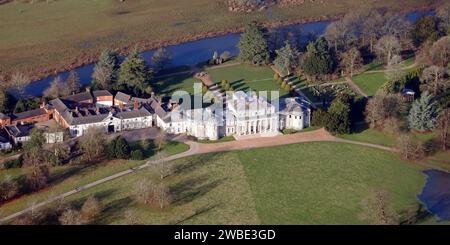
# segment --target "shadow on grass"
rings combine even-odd
[[[184,161],[183,163],[174,165],[172,168],[172,173],[175,174],[190,172],[201,167],[202,167],[207,164],[211,164],[215,161],[213,161],[216,157],[220,155],[220,153],[212,153],[210,154],[204,154],[196,156]]]
[[[123,213],[134,201],[130,196],[115,200],[111,202],[106,206],[103,209],[99,217],[95,220],[95,224],[109,224],[111,221],[121,219]]]
[[[180,220],[173,224],[175,225],[179,225],[194,218],[203,214],[207,213],[212,210],[219,206],[218,204],[214,204],[210,205],[207,205],[197,209],[195,209],[193,214]]]
[[[171,192],[174,198],[173,205],[181,205],[192,202],[194,200],[203,196],[218,186],[226,180],[225,178],[217,180],[212,181],[208,181],[210,176],[205,175],[189,179],[179,182],[171,187]]]

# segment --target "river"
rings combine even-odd
[[[172,61],[171,66],[177,66],[186,65],[191,66],[207,60],[211,58],[214,51],[220,52],[227,51],[233,56],[238,55],[238,50],[236,46],[239,40],[240,34],[229,34],[221,36],[208,38],[165,47],[172,54]],[[301,33],[303,38],[301,41],[306,42],[305,38],[319,36],[323,34],[326,28],[332,21],[320,21],[310,23],[290,25],[269,30],[271,32],[276,32],[284,34],[289,32],[292,33]],[[69,71],[56,74],[40,80],[33,81],[26,87],[25,92],[26,96],[41,96],[45,90],[56,76],[60,76],[64,79],[68,77]],[[89,64],[74,69],[78,74],[83,85],[88,85],[91,81],[91,77],[94,68],[94,64]],[[407,18],[412,22],[416,20],[421,16],[434,14],[434,11],[416,11],[407,14]],[[155,50],[149,50],[141,53],[148,64]],[[11,91],[12,94],[16,95],[16,93]]]

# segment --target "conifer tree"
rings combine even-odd
[[[110,49],[105,49],[101,54],[97,63],[94,68],[94,71],[92,76],[93,82],[98,84],[104,89],[109,89],[117,80],[117,72],[119,68],[119,59],[117,53]]]
[[[150,78],[151,72],[148,68],[144,60],[141,56],[137,48],[135,48],[127,57],[120,67],[119,72],[119,81],[118,79],[119,84],[124,84],[133,91],[135,95],[141,95],[148,90],[148,82]]]
[[[286,71],[288,76],[291,72],[291,69],[297,66],[297,62],[298,60],[299,54],[298,50],[292,47],[289,43],[290,42],[285,42],[285,46],[275,51],[277,55],[274,61],[274,64],[284,71]]]
[[[432,100],[432,95],[425,91],[420,98],[413,103],[411,109],[409,113],[408,118],[409,127],[421,131],[433,130],[436,126],[436,122],[438,114],[439,114],[438,109],[436,102]]]
[[[261,65],[269,63],[269,59],[270,57],[268,45],[263,33],[256,25],[249,25],[241,36],[240,40],[238,44],[238,47],[240,51],[239,55],[239,59],[244,62],[252,64]]]

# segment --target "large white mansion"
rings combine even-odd
[[[169,133],[176,134],[184,133],[200,139],[216,140],[225,136],[234,136],[238,138],[250,135],[263,136],[274,136],[284,129],[300,130],[310,125],[310,108],[309,103],[298,97],[285,99],[270,103],[263,97],[259,97],[254,94],[239,91],[227,96],[226,103],[222,105],[214,104],[206,108],[184,109],[173,101],[164,102],[156,96],[146,99],[138,98],[119,92],[114,96],[108,91],[103,90],[91,92],[85,92],[53,100],[49,106],[54,110],[53,117],[62,127],[69,129],[70,134],[74,137],[82,136],[89,127],[102,127],[108,132],[118,132],[124,130],[140,129],[155,126],[159,127]]]

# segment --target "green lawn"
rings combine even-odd
[[[386,82],[385,73],[383,72],[378,72],[376,73],[370,73],[360,74],[353,77],[352,78],[352,79],[357,86],[364,92],[368,95],[371,96],[375,95],[378,89]]]
[[[18,211],[27,207],[32,201],[39,201],[44,200],[54,195],[66,192],[77,187],[114,174],[116,173],[144,163],[144,161],[122,160],[105,161],[100,163],[92,165],[73,165],[69,164],[51,168],[50,182],[49,187],[41,191],[24,196],[11,202],[6,203],[0,207],[0,213],[6,214]],[[23,181],[24,176],[28,170],[27,168],[21,168],[17,169],[12,169],[0,170],[0,178],[2,178],[6,175],[10,175],[14,178],[19,180],[19,183]],[[183,143],[175,142],[169,142],[165,147],[166,154],[171,155],[183,152],[189,149],[189,146]],[[133,143],[131,145],[132,149],[139,149],[143,150],[144,156],[148,158],[153,157],[154,147],[154,143],[149,140],[147,144]]]
[[[393,206],[399,213],[410,205],[417,203],[416,196],[420,191],[425,181],[425,177],[421,172],[419,167],[403,162],[394,154],[359,146],[335,143],[309,143],[239,152],[239,157],[245,168],[247,176],[255,198],[258,216],[263,224],[357,224],[364,223],[358,216],[362,212],[361,201],[374,189],[384,189],[390,194]]]
[[[194,84],[199,82],[200,86],[200,94],[201,92],[201,81],[192,77],[189,73],[183,73],[185,74],[174,75],[161,78],[157,78],[153,86],[156,93],[162,96],[166,96],[171,97],[174,92],[179,91],[185,91],[193,96],[194,92]]]
[[[280,88],[280,87],[277,83],[273,81],[274,72],[270,67],[266,66],[253,66],[245,64],[236,65],[225,67],[221,67],[207,70],[211,77],[214,82],[218,83],[222,80],[228,80],[235,91],[249,91],[249,90],[258,92],[265,91],[267,92],[267,97],[272,99],[271,92],[274,91],[278,91],[280,97],[287,96],[288,92]]]
[[[422,167],[401,161],[396,154],[356,145],[326,142],[315,142],[233,152],[197,155],[168,163],[172,173],[163,181],[170,187],[174,203],[163,211],[134,202],[132,191],[136,181],[144,176],[151,178],[156,183],[160,181],[156,169],[143,170],[82,192],[68,199],[79,205],[87,196],[94,195],[100,199],[104,206],[104,210],[97,223],[104,224],[125,224],[124,212],[131,209],[142,224],[357,224],[366,223],[359,218],[362,211],[361,201],[375,189],[383,189],[389,193],[392,206],[400,213],[412,205],[417,204],[416,195],[420,192],[425,180],[425,175],[421,173]]]
[[[359,141],[364,142],[392,147],[396,145],[396,140],[394,137],[387,135],[379,130],[375,129],[368,128],[366,124],[360,124],[355,126],[352,130],[355,132],[348,134],[338,135],[338,137],[350,140]]]
[[[226,142],[233,141],[236,139],[232,136],[226,136],[224,137],[223,137],[217,140],[197,140],[198,143],[208,144],[215,143]]]

